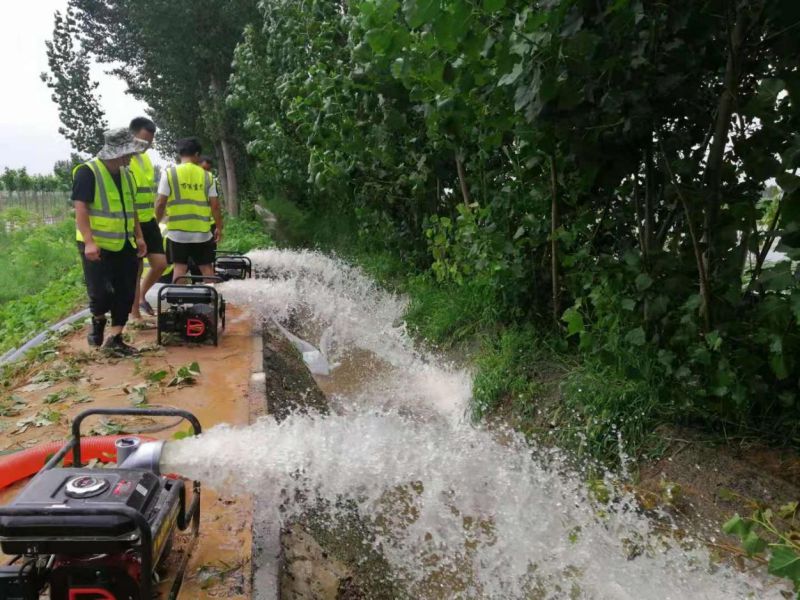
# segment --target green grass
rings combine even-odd
[[[665,402],[659,397],[663,392],[663,385],[657,382],[631,377],[614,369],[591,360],[584,359],[568,371],[561,387],[563,401],[553,413],[553,419],[563,427],[557,433],[561,444],[607,462],[615,462],[622,448],[630,456],[639,456],[651,443],[651,437],[657,425],[671,419],[665,411]]]
[[[48,325],[72,313],[85,297],[85,293],[78,253],[75,242],[74,225],[70,219],[55,225],[36,225],[33,217],[18,209],[11,209],[0,214],[0,354],[17,347],[44,329]],[[16,228],[11,231],[6,231],[5,222],[13,223]]]
[[[49,282],[59,278],[71,267],[77,264],[79,259],[74,237],[74,224],[70,221],[65,221],[56,225],[34,226],[24,226],[18,230],[6,232],[4,227],[0,228],[0,306],[7,302],[25,297],[38,292]],[[4,221],[0,215],[0,225]]]
[[[73,312],[85,298],[85,289],[80,266],[74,265],[67,268],[67,273],[47,283],[38,292],[0,304],[0,354],[20,345],[53,323]]]
[[[480,335],[488,335],[499,327],[494,291],[489,287],[477,281],[471,281],[461,285],[438,283],[432,275],[419,275],[407,279],[404,291],[410,296],[410,303],[406,316],[407,323],[416,334],[439,345],[449,347]]]
[[[272,247],[274,244],[271,238],[266,232],[262,224],[257,221],[243,217],[235,217],[227,216],[225,220],[224,234],[222,242],[219,247],[219,250],[239,252],[247,252],[254,249]]]
[[[563,348],[558,348],[559,342],[555,337],[528,325],[508,328],[496,335],[483,339],[481,351],[475,362],[476,370],[473,389],[474,413],[476,417],[481,417],[496,411],[504,404],[517,416],[531,417],[536,407],[541,408],[543,396],[558,391],[545,384],[557,379],[564,367]]]
[[[309,224],[310,221],[306,214],[293,203],[278,196],[274,196],[269,199],[261,202],[267,208],[276,216],[278,224],[278,232],[279,241],[283,242],[288,245],[292,245],[307,246],[314,235]]]

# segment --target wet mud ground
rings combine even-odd
[[[195,414],[205,430],[220,422],[243,425],[251,421],[251,409],[264,404],[249,397],[252,356],[257,349],[249,315],[229,306],[227,330],[221,335],[219,345],[156,347],[156,330],[135,330],[131,332],[135,346],[148,349],[138,359],[114,359],[104,357],[89,348],[82,329],[65,337],[52,354],[39,361],[10,387],[0,393],[5,406],[14,405],[16,409],[0,419],[0,451],[32,447],[44,442],[68,439],[71,418],[89,407],[131,407],[141,400],[142,389],[147,405],[183,408]],[[242,599],[251,598],[250,563],[252,527],[251,498],[236,494],[236,490],[211,490],[204,486],[201,499],[200,539],[192,554],[179,599],[186,600],[213,598]],[[83,434],[105,435],[128,432],[161,439],[171,439],[176,433],[190,430],[188,423],[175,424],[175,419],[156,420],[113,417],[109,419],[91,417],[84,422]],[[197,361],[201,372],[194,384],[168,386],[181,367]],[[167,564],[168,569],[178,561],[187,539],[181,534]],[[9,502],[26,482],[21,482],[0,493],[0,505]],[[160,382],[151,381],[160,370],[168,372]],[[162,424],[170,426],[160,431],[146,432]],[[170,581],[168,574],[160,589],[168,589]]]

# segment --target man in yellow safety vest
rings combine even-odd
[[[143,278],[143,264],[140,265],[136,296],[131,313],[134,319],[141,319],[141,311],[153,316],[154,311],[146,299],[147,292],[160,277],[167,265],[162,236],[155,215],[156,184],[155,177],[155,169],[151,160],[146,151],[134,156],[130,164],[129,169],[134,178],[136,185],[135,207],[147,248],[147,260],[150,268]],[[130,129],[134,137],[145,142],[149,149],[152,145],[156,130],[155,122],[145,117],[137,117],[130,122]]]
[[[105,132],[105,144],[96,157],[74,168],[72,198],[75,209],[77,244],[81,255],[92,320],[91,330],[88,336],[89,346],[100,346],[114,354],[128,356],[139,352],[123,341],[122,332],[134,301],[139,259],[146,254],[146,246],[134,207],[135,183],[127,168],[132,156],[146,149],[146,143],[136,139],[126,127]],[[111,325],[108,338],[104,340],[107,312],[111,313]]]
[[[223,222],[215,183],[212,176],[198,165],[202,148],[196,137],[178,140],[177,147],[180,163],[165,170],[159,184],[156,205],[156,219],[160,221],[166,213],[167,219],[167,250],[170,261],[174,265],[173,282],[186,274],[190,259],[197,265],[204,276],[214,276],[213,266],[215,245],[222,239]],[[216,228],[212,234],[212,216]]]

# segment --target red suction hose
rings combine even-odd
[[[65,442],[61,441],[56,441],[43,444],[4,456],[0,456],[0,489],[3,489],[16,482],[35,475],[44,465],[48,459],[64,446]],[[113,436],[81,437],[81,458],[83,462],[95,459],[105,462],[111,462],[116,460],[116,440],[123,438],[137,437],[143,442],[153,439],[140,436],[122,435],[111,435]],[[64,462],[65,466],[71,464],[72,458],[71,452],[66,455]]]

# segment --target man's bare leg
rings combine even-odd
[[[166,256],[163,254],[149,254],[148,259],[150,266],[149,272],[141,282],[140,291],[137,287],[137,299],[138,303],[146,302],[146,294],[161,277],[167,265]]]
[[[142,315],[139,306],[140,299],[141,279],[143,268],[143,260],[139,258],[137,276],[136,291],[133,305],[130,310],[131,320],[138,321],[142,319]]]
[[[180,278],[186,275],[188,270],[188,266],[186,263],[180,264],[182,263],[174,263],[173,274],[173,282],[177,282]]]
[[[210,277],[215,275],[213,264],[207,264],[205,265],[199,265],[198,268],[200,269],[201,273],[204,277]],[[204,280],[204,283],[213,283],[215,280]]]

